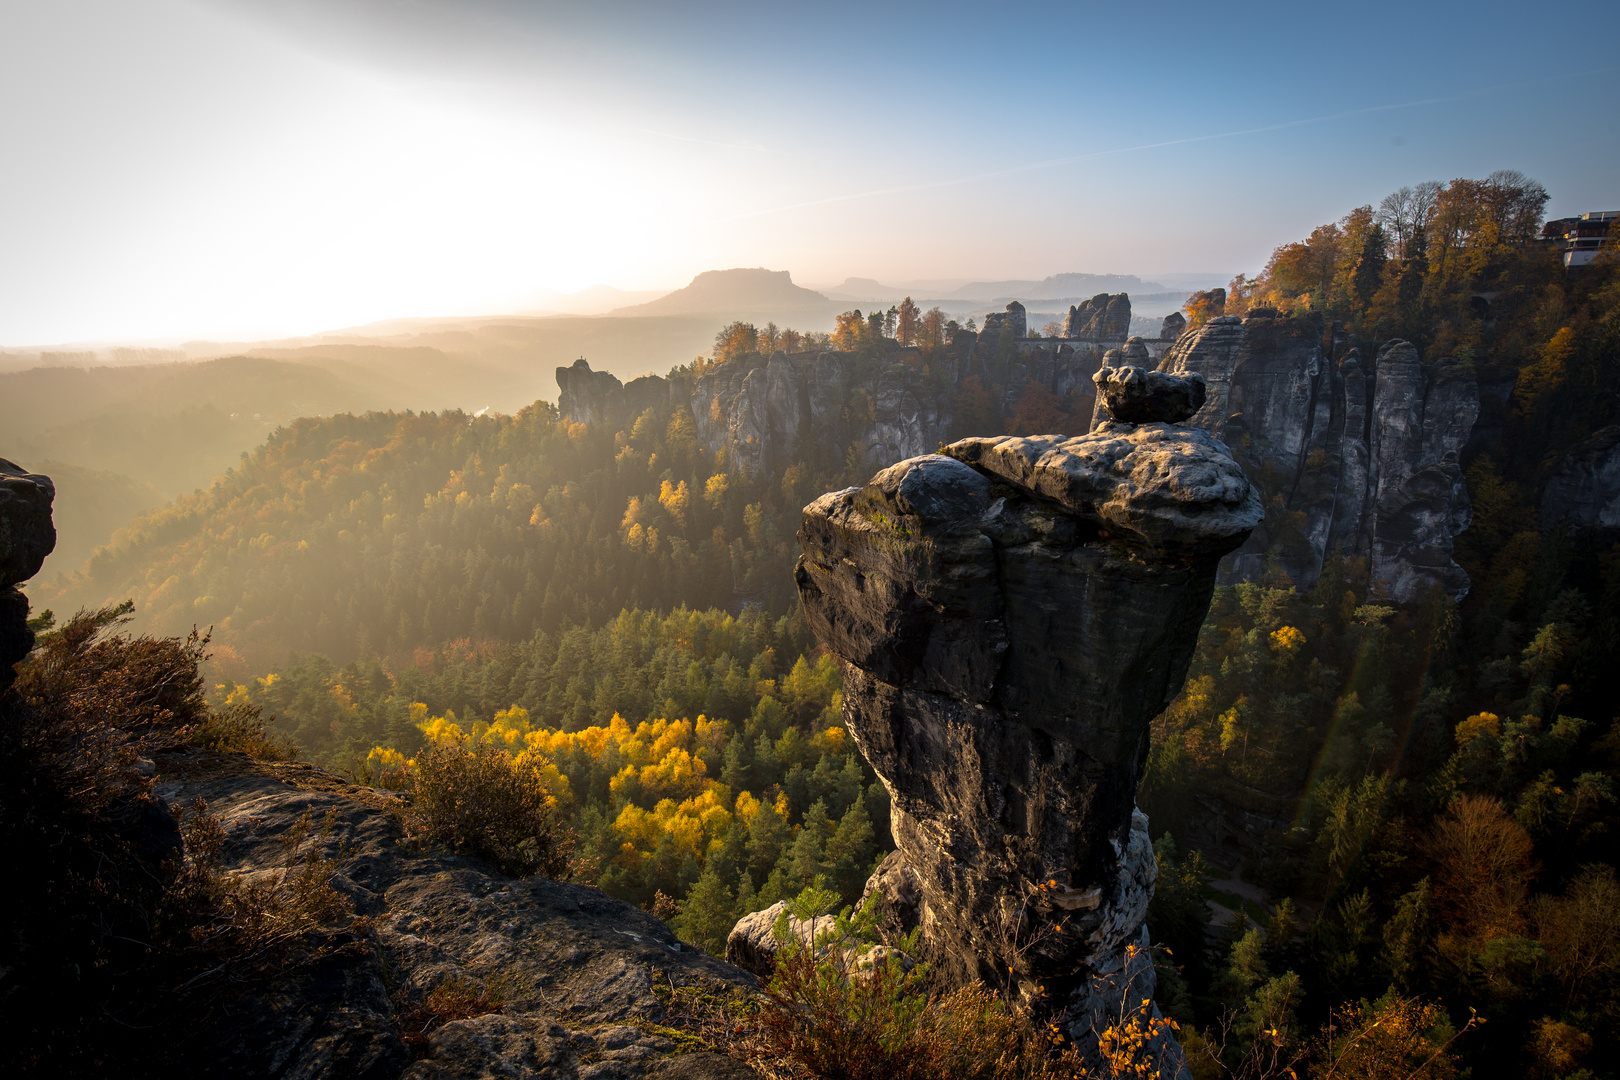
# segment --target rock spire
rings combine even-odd
[[[1207,432],[1150,419],[1137,426],[1115,420],[1084,436],[970,438],[883,469],[866,486],[826,494],[804,509],[796,579],[809,624],[825,646],[843,660],[846,725],[892,795],[896,851],[869,883],[893,933],[921,925],[921,948],[943,979],[1010,987],[1029,1002],[1067,1011],[1070,1034],[1086,1046],[1105,1019],[1153,994],[1144,922],[1156,872],[1145,818],[1134,806],[1152,718],[1180,691],[1223,555],[1240,545],[1263,515],[1261,500],[1223,443]],[[1137,373],[1101,379],[1110,387],[1129,384],[1143,416],[1185,415],[1200,386],[1196,380]]]

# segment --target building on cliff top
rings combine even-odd
[[[1541,239],[1561,249],[1565,269],[1574,269],[1590,264],[1604,246],[1612,240],[1611,231],[1613,222],[1620,219],[1620,211],[1587,212],[1577,217],[1556,219],[1546,222],[1542,229]]]

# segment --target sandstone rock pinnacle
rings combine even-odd
[[[971,438],[882,470],[865,486],[822,495],[803,512],[796,580],[810,625],[824,645],[844,660],[844,719],[854,739],[892,794],[895,852],[868,884],[891,932],[921,925],[921,948],[941,978],[960,983],[979,980],[1067,1012],[1071,1036],[1094,1047],[1094,1026],[1153,995],[1144,924],[1156,870],[1144,816],[1133,808],[1152,719],[1181,688],[1223,555],[1240,545],[1263,515],[1260,499],[1222,442],[1205,432],[1160,422],[1110,423],[1085,436]]]

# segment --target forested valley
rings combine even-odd
[[[1426,363],[1454,356],[1484,383],[1510,388],[1463,462],[1474,514],[1455,551],[1472,584],[1460,603],[1437,589],[1414,605],[1388,602],[1362,559],[1338,555],[1303,589],[1274,565],[1257,579],[1217,590],[1183,694],[1157,721],[1140,799],[1157,842],[1159,888],[1148,924],[1162,946],[1158,999],[1190,1045],[1220,1044],[1194,1071],[1211,1076],[1221,1054],[1233,1070],[1261,1037],[1312,1053],[1331,1019],[1432,1051],[1429,1076],[1611,1077],[1620,1047],[1620,848],[1612,826],[1620,799],[1620,699],[1609,681],[1620,662],[1620,548],[1614,535],[1541,520],[1540,491],[1566,452],[1620,417],[1620,270],[1611,254],[1573,275],[1539,238],[1546,193],[1522,176],[1405,189],[1277,250],[1263,271],[1189,300],[1190,325],[1263,307],[1350,335],[1369,355],[1392,337],[1413,341]],[[216,702],[254,702],[305,756],[377,787],[401,786],[413,756],[440,739],[489,743],[538,773],[576,833],[579,873],[605,890],[668,917],[684,939],[717,952],[734,920],[822,879],[851,902],[888,846],[888,796],[840,724],[840,673],[798,613],[791,577],[799,508],[822,492],[860,483],[884,463],[810,451],[771,475],[742,472],[699,441],[689,408],[659,404],[619,429],[574,423],[542,401],[511,415],[377,413],[297,420],[204,490],[141,518],[67,580],[30,589],[36,612],[131,598],[145,625],[169,634],[211,625]],[[1026,427],[1034,413],[1078,434],[1090,423],[1066,404],[975,383],[958,390],[958,413],[994,432]],[[669,373],[678,385],[719,364],[758,367],[782,340],[776,327],[723,329],[713,355]],[[836,344],[879,365],[899,347],[895,323],[851,313]]]

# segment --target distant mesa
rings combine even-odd
[[[737,268],[699,273],[688,286],[650,302],[615,309],[611,314],[625,316],[641,316],[753,311],[803,311],[820,313],[829,310],[834,302],[821,293],[795,285],[788,271],[774,271],[762,268]]]

